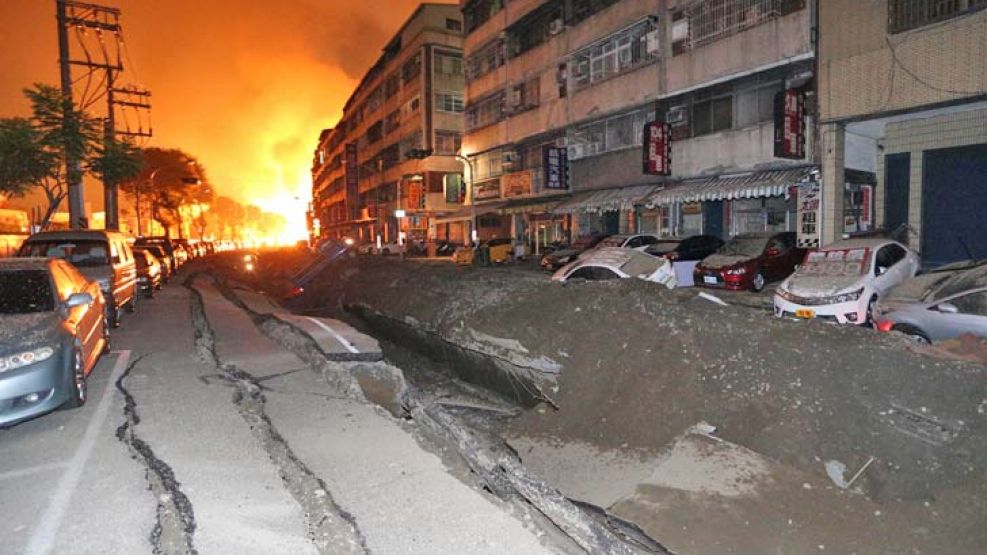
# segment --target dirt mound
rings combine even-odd
[[[825,461],[836,461],[856,470],[872,457],[876,460],[857,482],[872,500],[916,503],[946,500],[926,524],[983,540],[982,515],[987,513],[987,372],[982,365],[927,357],[915,352],[914,344],[902,336],[816,323],[782,321],[765,312],[735,306],[723,307],[696,298],[696,290],[669,291],[660,286],[634,280],[563,285],[548,282],[546,276],[503,269],[476,269],[374,258],[348,261],[333,268],[308,288],[297,307],[344,313],[348,307],[360,306],[455,345],[467,345],[496,357],[506,352],[543,364],[544,390],[559,410],[531,410],[508,425],[510,435],[580,441],[604,448],[631,448],[657,452],[683,430],[703,420],[715,425],[720,437],[807,472],[824,475]]]

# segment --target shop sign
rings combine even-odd
[[[531,194],[532,190],[532,173],[529,169],[528,171],[517,172],[503,175],[501,178],[502,194],[504,198],[527,196]]]
[[[644,125],[643,149],[643,173],[653,175],[671,175],[671,126],[663,121],[654,121]]]
[[[681,213],[684,215],[696,215],[702,213],[702,208],[701,203],[695,202],[690,203],[686,203],[682,204],[681,209]]]
[[[568,150],[564,147],[559,147],[545,146],[543,149],[544,167],[545,175],[544,188],[549,189],[565,190],[569,188],[568,179]]]
[[[776,93],[774,104],[774,126],[775,130],[774,143],[774,156],[778,158],[795,159],[805,159],[805,98],[804,94],[792,89]]]
[[[798,194],[797,231],[797,240],[799,248],[815,248],[820,246],[821,232],[820,226],[821,216],[821,184],[818,180],[810,179],[799,184]]]
[[[346,195],[346,203],[349,219],[354,220],[358,219],[359,211],[359,173],[357,151],[357,143],[347,143],[345,146],[345,158],[346,166],[345,173]]]
[[[423,183],[419,181],[418,182],[412,181],[407,183],[407,198],[405,206],[410,210],[415,210],[424,209]]]
[[[474,185],[473,199],[479,201],[499,198],[501,194],[500,179],[495,179],[473,184]]]
[[[867,231],[873,229],[873,185],[845,183],[844,208],[844,233],[851,233]]]

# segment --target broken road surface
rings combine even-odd
[[[199,276],[186,289],[172,284],[114,335],[114,353],[101,361],[90,379],[92,395],[84,409],[57,413],[0,432],[0,533],[4,553],[100,552],[105,553],[506,553],[558,552],[522,513],[459,477],[398,418],[335,386],[309,364],[265,335],[246,311],[223,295],[209,278]]]

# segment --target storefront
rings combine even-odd
[[[566,242],[569,238],[569,217],[564,214],[557,214],[552,211],[562,203],[570,199],[572,195],[566,194],[523,198],[510,200],[500,209],[500,213],[506,217],[510,218],[512,227],[511,236],[517,245],[523,245],[526,253],[540,253],[546,244],[558,241]]]
[[[581,236],[593,233],[603,233],[610,234],[635,232],[638,228],[638,208],[659,186],[651,184],[587,191],[575,194],[570,200],[561,204],[553,210],[556,214],[569,215],[572,220],[572,231],[574,236]]]

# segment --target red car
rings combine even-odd
[[[767,283],[782,280],[789,276],[804,259],[806,250],[796,246],[796,232],[766,232],[745,234],[736,236],[723,245],[717,252],[701,261],[694,270],[694,281],[697,286],[741,290],[761,291]]]

